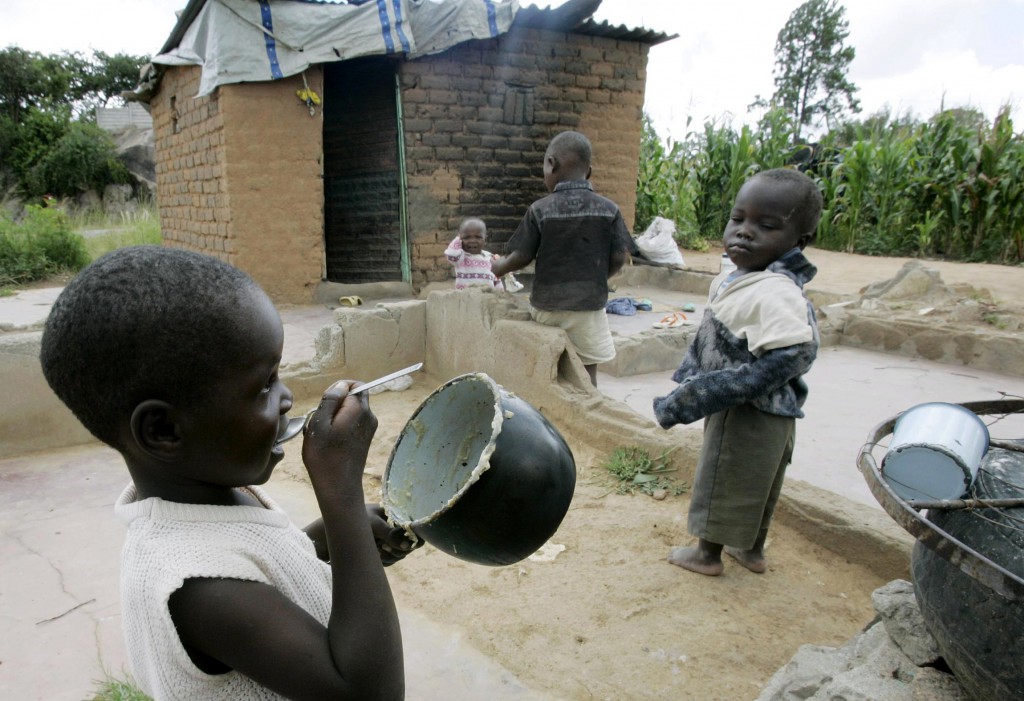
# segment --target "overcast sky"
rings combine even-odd
[[[929,117],[942,106],[974,106],[992,119],[1002,104],[1012,105],[1016,131],[1024,130],[1024,0],[845,0],[850,33],[847,43],[857,50],[848,77],[858,88],[864,116],[887,106],[897,113],[912,111],[917,117]],[[685,137],[687,116],[696,125],[731,114],[736,125],[749,118],[746,109],[758,94],[767,97],[774,91],[772,76],[776,36],[800,0],[604,0],[595,18],[633,27],[640,26],[680,36],[650,50],[646,108],[661,136]],[[0,0],[0,46],[14,45],[45,53],[97,49],[110,53],[153,54],[160,48],[175,24],[175,10],[183,8],[187,0]],[[562,0],[537,3],[559,5]]]

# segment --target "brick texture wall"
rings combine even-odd
[[[488,224],[491,249],[501,253],[530,202],[546,194],[542,179],[543,155],[551,137],[568,128],[585,132],[594,146],[592,181],[597,191],[617,201],[629,226],[633,221],[648,48],[647,44],[533,29],[517,29],[494,40],[468,42],[441,54],[399,64],[407,171],[409,235],[413,286],[449,279],[452,271],[442,252],[465,216],[478,216]],[[151,106],[156,137],[157,195],[165,244],[209,253],[248,271],[277,302],[309,303],[323,274],[323,122],[319,110],[313,118],[294,93],[302,86],[301,76],[273,82],[224,85],[213,95],[197,99],[199,68],[170,67]],[[311,69],[306,76],[312,86],[323,85],[319,70]]]
[[[198,89],[198,67],[173,67],[164,75],[158,96],[152,101],[157,167],[157,196],[165,244],[194,250],[216,256],[248,272],[278,302],[309,303],[322,276],[323,242],[323,190],[321,177],[322,119],[318,111],[313,118],[294,93],[303,85],[300,77],[280,81],[221,86],[212,96],[193,98]],[[312,71],[315,83],[320,84],[319,71]]]
[[[224,119],[217,96],[191,99],[198,89],[199,68],[172,68],[164,75],[159,94],[151,102],[156,163],[157,199],[165,244],[204,252],[231,263],[235,251],[228,239],[230,208],[224,184]]]
[[[401,64],[400,71],[408,178],[409,222],[414,285],[448,279],[452,272],[442,252],[465,216],[480,216],[489,225],[489,249],[501,252],[530,203],[547,193],[542,180],[543,156],[550,138],[567,129],[582,131],[593,142],[593,182],[596,190],[618,203],[629,226],[633,224],[648,46],[634,42],[521,28],[494,40],[467,42],[444,53]]]

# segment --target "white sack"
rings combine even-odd
[[[637,237],[635,242],[643,255],[650,261],[683,267],[685,263],[674,237],[676,229],[674,221],[660,217],[656,217],[641,236]]]

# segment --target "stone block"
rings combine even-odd
[[[872,593],[872,602],[889,636],[905,655],[918,666],[933,665],[940,657],[939,649],[933,637],[926,627],[915,597],[912,583],[905,580],[894,580]]]

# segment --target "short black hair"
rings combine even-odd
[[[791,168],[777,168],[758,173],[752,177],[770,179],[777,183],[793,187],[796,191],[798,205],[795,214],[800,233],[810,235],[810,240],[814,239],[823,208],[823,198],[817,185],[813,179],[798,170]]]
[[[114,250],[87,266],[70,281],[54,303],[44,327],[40,356],[44,376],[55,393],[95,437],[120,451],[122,431],[138,403],[150,398],[185,404],[203,400],[222,371],[247,345],[244,319],[261,289],[246,273],[216,258],[188,251],[157,246],[136,246]]]
[[[553,137],[548,147],[550,151],[564,160],[573,160],[583,168],[590,167],[592,158],[592,146],[588,138],[582,133],[575,131],[563,131]]]
[[[460,235],[464,231],[471,226],[475,226],[480,229],[483,234],[485,241],[487,237],[487,229],[486,224],[482,219],[474,217],[470,217],[465,219],[461,222],[458,230]]]

